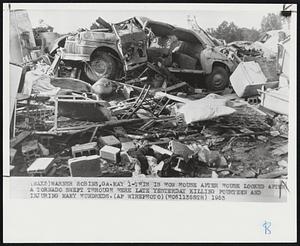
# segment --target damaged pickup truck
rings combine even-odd
[[[120,78],[126,72],[131,71],[140,66],[148,62],[161,64],[176,76],[178,74],[191,74],[195,76],[204,77],[206,87],[211,90],[223,90],[229,83],[229,76],[233,72],[237,65],[230,57],[225,47],[218,45],[203,29],[195,30],[191,30],[173,26],[169,24],[152,20],[145,17],[134,17],[125,21],[119,23],[113,24],[104,23],[105,29],[99,29],[81,32],[73,36],[64,37],[58,42],[58,46],[62,47],[61,54],[63,60],[80,61],[84,62],[83,70],[90,81],[94,82],[103,77],[114,79]]]

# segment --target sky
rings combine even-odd
[[[188,27],[187,19],[187,15],[196,16],[198,24],[204,29],[211,28],[216,28],[219,24],[225,20],[229,22],[233,22],[240,27],[254,28],[259,29],[262,18],[269,13],[278,13],[282,10],[283,4],[152,4],[93,4],[81,4],[77,3],[53,4],[28,4],[12,4],[12,9],[27,9],[33,27],[37,27],[40,19],[42,19],[49,25],[54,27],[54,31],[62,34],[75,31],[79,28],[89,28],[94,21],[100,16],[108,22],[119,22],[134,16],[145,16],[155,20],[166,22],[175,25],[183,27]]]

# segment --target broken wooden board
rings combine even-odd
[[[275,170],[269,173],[259,175],[257,178],[260,179],[265,179],[274,178],[287,175],[288,173],[287,168],[280,170]]]
[[[158,92],[158,91],[169,92],[175,90],[188,85],[186,82],[182,82],[178,83],[174,85],[170,86],[166,88],[162,88],[156,89],[153,91]]]
[[[188,69],[173,68],[169,67],[168,69],[170,72],[177,73],[186,73],[199,74],[203,74],[205,73],[204,70]]]
[[[159,98],[166,97],[172,100],[179,102],[186,103],[191,101],[192,100],[188,99],[172,95],[162,92],[156,92],[154,96],[154,98]]]
[[[29,136],[31,135],[31,132],[27,131],[24,131],[22,132],[17,136],[10,140],[10,147],[13,148],[18,144],[22,142],[24,140]]]

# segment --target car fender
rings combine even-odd
[[[205,74],[209,74],[212,72],[214,64],[216,63],[223,64],[228,67],[228,68],[231,73],[234,69],[234,63],[222,53],[217,51],[216,49],[211,47],[208,47],[202,51],[200,55],[200,60],[202,68],[203,69]]]
[[[119,58],[118,56],[119,59],[121,57],[119,52],[117,48],[116,49],[116,45],[103,43],[102,44],[93,50],[90,54],[90,59],[97,50],[104,50],[108,51],[109,49],[114,51],[114,52],[118,54]]]
[[[70,53],[69,54],[67,50],[64,50],[63,55],[63,59],[70,60],[78,60],[78,61],[82,60],[87,62],[91,60],[94,54],[99,50],[106,51],[111,51],[115,56],[117,53],[117,58],[121,57],[120,56],[118,51],[113,44],[105,43],[101,43],[101,45],[92,45],[94,46],[88,45],[78,45],[76,46],[81,46],[83,49],[83,53],[79,54]]]

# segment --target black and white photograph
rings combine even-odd
[[[208,26],[215,18],[209,19],[208,23],[202,23],[205,16],[182,13],[176,22],[173,15],[163,17],[155,13],[144,12],[144,16],[131,16],[131,13],[111,16],[103,11],[88,11],[73,24],[80,11],[65,11],[65,25],[60,27],[64,11],[14,9],[10,10],[10,100],[10,176],[135,177],[257,178],[287,178],[289,93],[290,76],[289,65],[290,43],[289,17],[279,15],[284,6],[276,6],[273,11],[259,12],[254,23],[240,13],[234,15],[242,22],[224,20]]]
[[[224,202],[282,203],[286,207],[294,201],[296,192],[296,74],[297,4],[244,4],[116,3],[73,3],[6,3],[4,7],[3,64],[4,78],[4,140],[7,144],[4,150],[7,154],[3,162],[4,174],[9,184],[8,197],[28,200],[71,200],[77,199],[102,200],[165,200],[198,203],[205,201]],[[271,218],[259,221],[262,235],[271,234]]]

